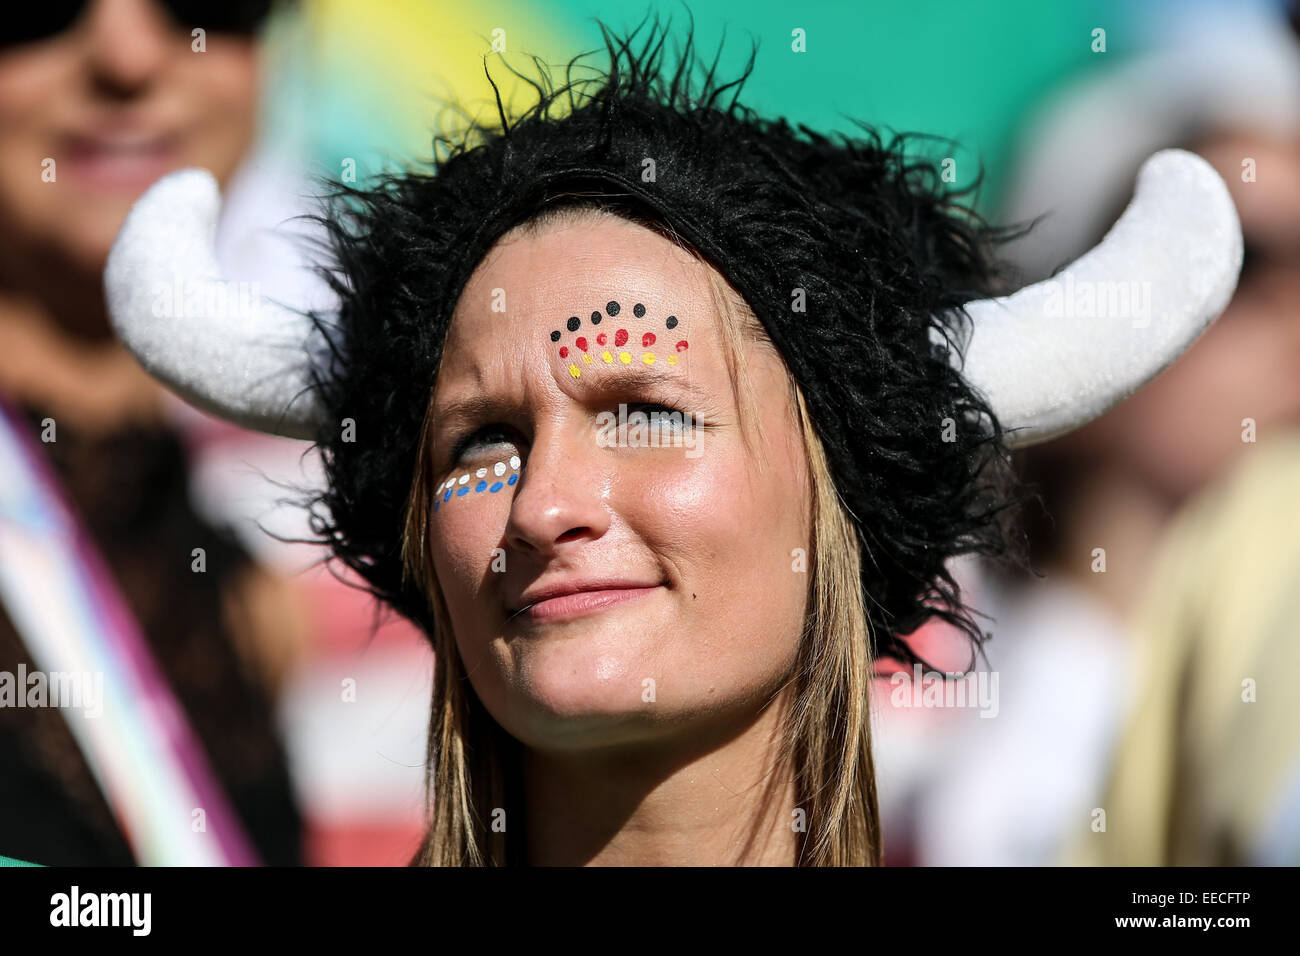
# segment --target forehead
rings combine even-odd
[[[611,338],[622,328],[639,344],[646,331],[654,332],[660,351],[671,352],[677,341],[689,337],[693,349],[697,338],[716,336],[715,313],[709,267],[665,237],[644,227],[613,216],[583,217],[578,220],[547,226],[535,232],[517,230],[503,238],[479,264],[457,303],[446,344],[446,372],[489,349],[512,351],[520,355],[557,352],[560,347],[572,348],[578,336],[593,340],[603,331]]]

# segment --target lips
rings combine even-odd
[[[60,166],[76,182],[98,189],[142,189],[179,165],[180,154],[178,137],[171,134],[133,130],[116,130],[85,134],[75,134],[68,137]]]
[[[623,579],[603,579],[599,580],[562,580],[528,588],[511,609],[511,614],[534,619],[548,619],[577,616],[597,612],[613,606],[645,597],[659,589],[660,583]]]

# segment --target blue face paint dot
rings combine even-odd
[[[511,475],[508,480],[507,484],[512,486],[516,483],[518,479],[518,475]]]
[[[592,313],[591,318],[592,324],[598,324],[602,321],[603,315],[597,311]]]
[[[561,338],[561,334],[559,330],[553,330],[550,335],[551,342],[557,342]]]
[[[452,489],[448,489],[445,493],[443,499],[444,502],[450,499],[453,493]]]
[[[465,496],[469,491],[468,486],[459,488],[456,492],[457,496]]]
[[[570,332],[577,331],[580,326],[580,319],[575,316],[568,318],[567,327]]]
[[[481,492],[487,487],[487,483],[484,481],[479,481],[474,489],[476,493]]]
[[[435,514],[439,510],[442,502],[441,499],[435,499]]]
[[[503,482],[497,481],[490,486],[489,491],[494,493],[500,491],[503,486]]]

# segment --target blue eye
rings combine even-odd
[[[667,428],[676,431],[683,431],[688,428],[695,428],[694,416],[674,407],[660,403],[643,402],[628,404],[628,412],[641,411],[649,417],[652,424],[661,429]]]

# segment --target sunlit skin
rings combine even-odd
[[[454,498],[431,516],[433,565],[472,687],[494,718],[525,746],[530,862],[793,862],[792,795],[786,775],[765,782],[807,603],[808,573],[795,570],[794,549],[809,550],[809,477],[780,359],[768,345],[746,344],[744,355],[755,399],[741,423],[740,399],[733,390],[705,265],[654,232],[614,217],[594,218],[505,237],[479,265],[457,303],[433,397],[435,483],[518,456],[522,465],[515,486]],[[600,447],[597,416],[622,402],[648,412],[660,406],[696,415],[697,456],[680,447]],[[529,588],[580,579],[607,581],[617,590],[583,611],[566,597],[517,613]],[[574,339],[626,328],[634,361],[605,363],[598,348],[573,376]],[[663,356],[645,364],[642,334],[654,330]],[[615,299],[621,312],[593,327],[589,315]],[[756,846],[743,847],[751,823],[761,832]],[[455,460],[453,450],[469,436],[471,445]],[[565,327],[571,316],[582,318],[577,333]],[[504,290],[506,312],[492,309]]]

